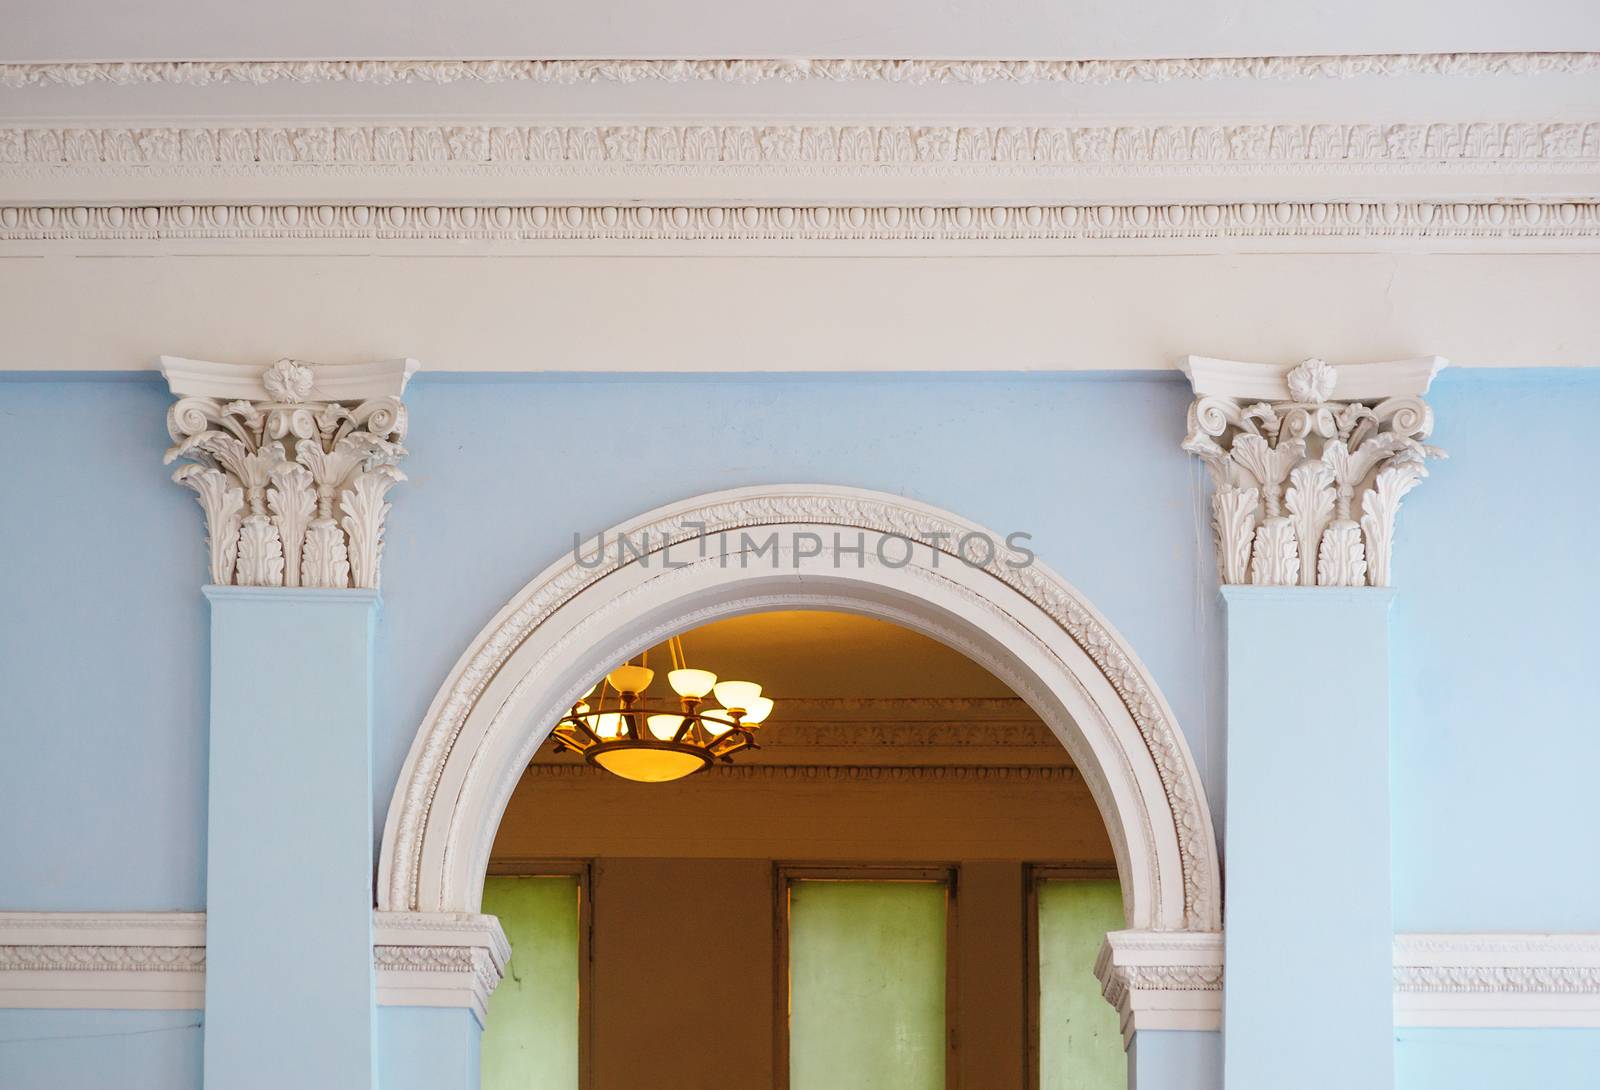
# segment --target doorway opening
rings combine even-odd
[[[512,946],[512,959],[490,1005],[481,1054],[485,1090],[614,1090],[641,1085],[775,1087],[785,1090],[945,1090],[959,1086],[1103,1090],[1127,1085],[1118,1014],[1100,996],[1093,969],[1102,938],[1125,922],[1114,852],[1090,789],[1056,736],[1020,696],[985,668],[935,639],[881,619],[838,611],[778,610],[725,618],[679,634],[631,660],[636,667],[691,665],[760,683],[773,711],[752,733],[757,744],[678,781],[645,784],[614,775],[551,735],[540,747],[511,795],[490,853],[482,910],[498,917]],[[646,690],[656,702],[672,695],[661,676]]]

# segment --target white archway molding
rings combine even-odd
[[[662,507],[605,534],[604,558],[565,556],[522,589],[479,634],[439,690],[411,747],[387,815],[379,865],[378,906],[389,911],[476,912],[493,837],[516,782],[552,724],[606,666],[654,645],[669,634],[723,617],[772,609],[821,608],[864,613],[912,628],[961,650],[1013,687],[1063,741],[1098,803],[1117,857],[1130,929],[1215,931],[1220,927],[1219,875],[1211,820],[1188,747],[1166,703],[1131,650],[1073,588],[1038,562],[1023,564],[998,535],[941,510],[885,494],[832,486],[781,486],[719,492]],[[981,567],[957,556],[957,543],[969,534],[982,535],[1000,547]],[[806,534],[853,551],[815,550]],[[618,535],[641,547],[618,557]],[[776,530],[776,549],[758,548]]]

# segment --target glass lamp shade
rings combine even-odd
[[[717,676],[709,671],[685,668],[671,671],[668,675],[669,684],[680,697],[695,699],[703,699],[717,683]]]
[[[676,749],[642,748],[625,747],[609,751],[602,750],[594,755],[593,760],[607,771],[626,779],[638,782],[665,782],[680,779],[706,767],[708,759],[696,754]]]
[[[646,691],[654,677],[654,671],[645,667],[626,664],[613,670],[606,676],[612,687],[621,692],[638,694]]]
[[[774,704],[773,700],[763,696],[752,701],[741,721],[743,725],[750,726],[758,725],[766,720],[773,710]]]
[[[761,686],[755,683],[742,681],[721,681],[714,686],[714,692],[717,700],[725,708],[732,710],[748,711],[761,696]]]
[[[648,717],[647,724],[650,733],[656,738],[663,741],[670,741],[675,737],[684,719],[684,715],[674,714],[653,714]]]
[[[703,729],[713,738],[720,737],[732,729],[731,721],[717,719],[712,716],[703,716],[700,721]]]
[[[591,729],[599,737],[603,739],[610,739],[618,737],[621,733],[622,715],[615,712],[608,712],[589,717],[588,723]]]

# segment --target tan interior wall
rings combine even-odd
[[[545,771],[535,767],[514,792],[495,843],[494,859],[611,858],[709,858],[839,862],[860,861],[954,862],[988,860],[1114,863],[1108,837],[1092,797],[1074,769],[780,769],[705,773],[675,783],[639,785],[583,768]]]
[[[610,859],[598,861],[593,870],[593,1069],[590,1090],[627,1090],[655,1086],[687,1090],[770,1087],[772,1083],[774,968],[771,865],[763,861]]]
[[[589,1090],[628,1090],[657,1085],[683,1090],[771,1087],[782,994],[774,979],[777,894],[772,863],[764,860],[609,859],[597,862],[593,869],[592,1004],[593,1041]],[[981,1090],[1021,1090],[1025,1086],[1027,1017],[1023,868],[1021,863],[977,862],[960,866],[956,904],[956,1060],[961,1086]]]
[[[961,1086],[975,1090],[1025,1090],[1027,1024],[1024,862],[1112,864],[1109,840],[1086,787],[1072,769],[863,771],[849,768],[712,773],[671,784],[637,785],[582,769],[535,770],[519,784],[496,840],[494,870],[516,870],[519,860],[592,859],[591,1090],[635,1090],[642,1086],[669,1086],[677,1090],[772,1087],[779,998],[774,979],[775,862],[958,864],[956,1062]]]

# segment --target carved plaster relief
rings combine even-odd
[[[1316,358],[1289,369],[1187,356],[1182,365],[1198,396],[1190,408],[1184,449],[1205,461],[1216,487],[1211,503],[1222,583],[1280,586],[1390,586],[1395,523],[1402,498],[1426,476],[1425,460],[1444,452],[1423,442],[1433,430],[1432,412],[1421,396],[1445,361],[1437,358],[1336,368]]]
[[[93,83],[190,85],[345,82],[374,84],[532,81],[547,84],[666,82],[716,82],[740,84],[807,81],[977,85],[994,82],[1094,84],[1229,79],[1342,79],[1395,76],[1472,76],[1582,73],[1600,66],[1600,52],[1463,52],[1227,57],[1112,59],[726,58],[190,60],[71,61],[0,64],[0,86],[17,88],[56,85],[80,86]]]
[[[212,584],[268,587],[377,588],[389,488],[406,477],[398,468],[408,421],[399,396],[417,364],[403,359],[353,367],[322,367],[285,358],[266,368],[162,357],[161,368],[178,400],[168,412],[168,430],[175,444],[166,452],[165,463],[184,460],[172,479],[194,490],[204,513],[209,549],[209,579]]]

